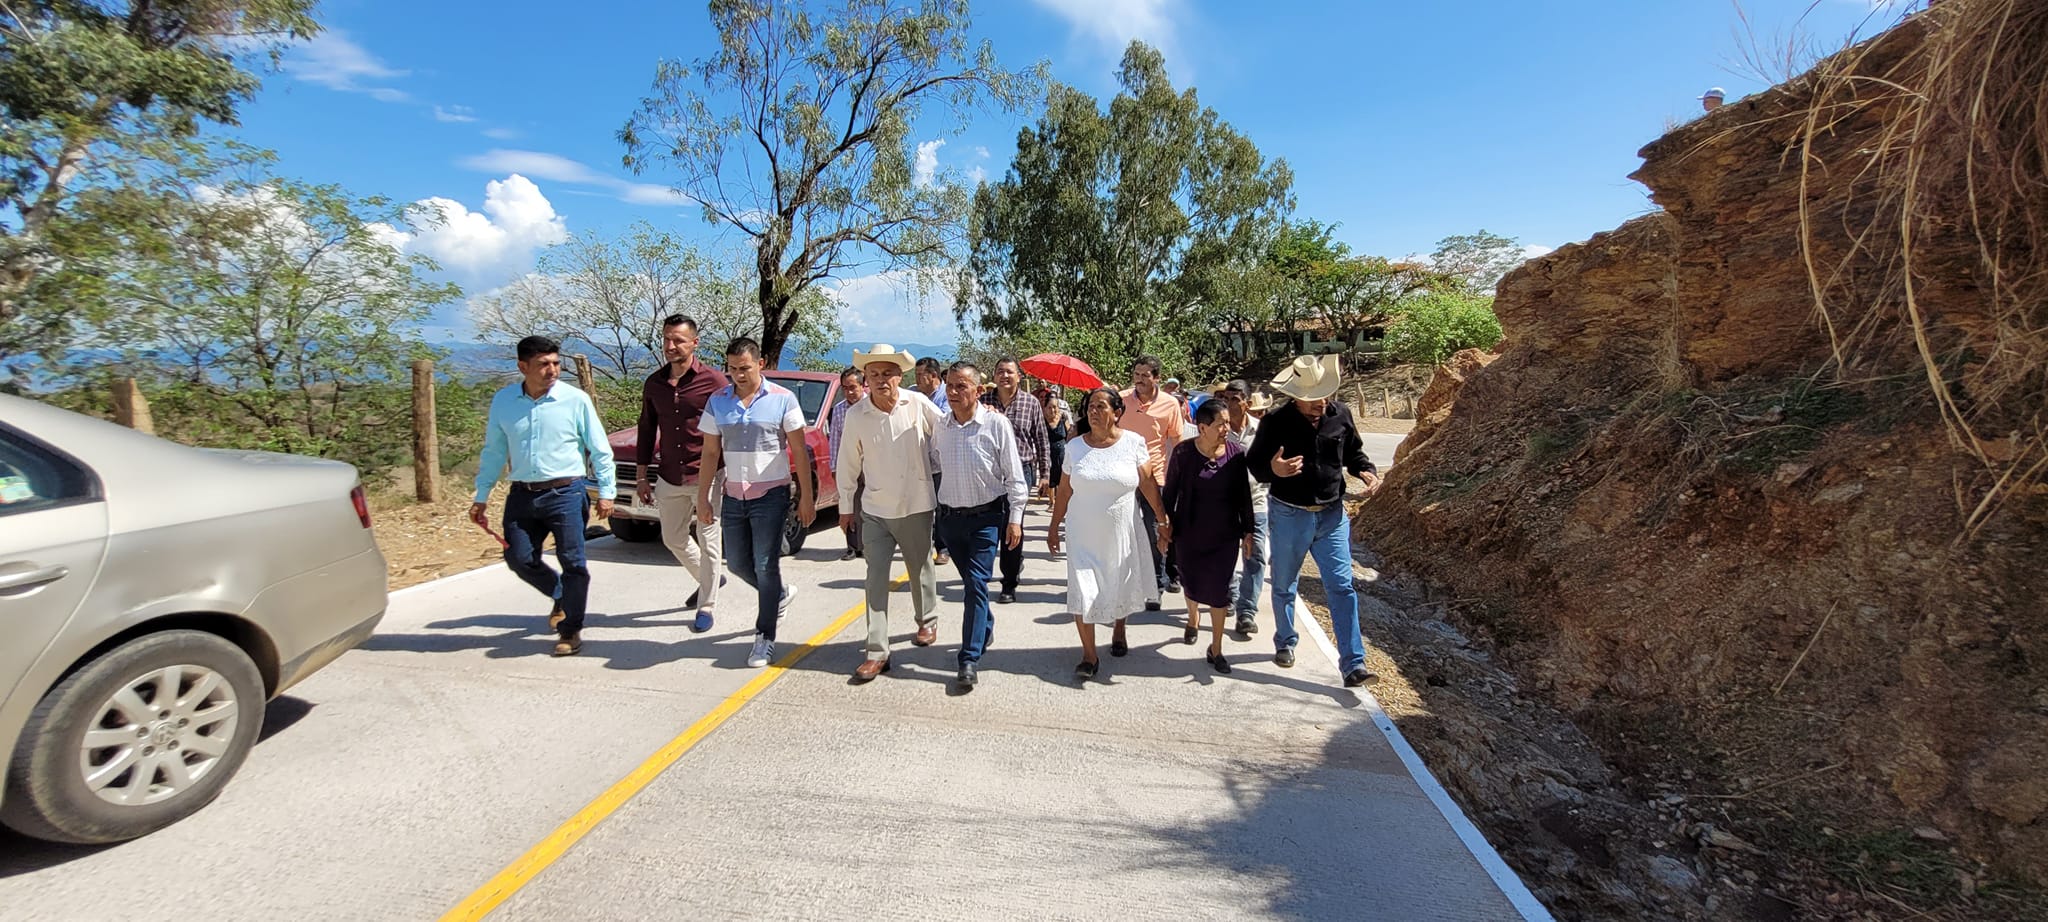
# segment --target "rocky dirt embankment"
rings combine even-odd
[[[1432,384],[1400,463],[1357,521],[1361,544],[1438,587],[1445,619],[1488,648],[1527,693],[1571,714],[1638,800],[1713,802],[1725,853],[1822,875],[1864,895],[1857,905],[1971,918],[2023,918],[2044,909],[2026,889],[2048,883],[2048,567],[2041,562],[2048,510],[2042,487],[2047,254],[2048,190],[2048,11],[2039,3],[1950,0],[1792,82],[1682,127],[1647,147],[1637,175],[1664,210],[1529,263],[1503,281],[1496,306],[1507,335],[1497,356],[1463,355]],[[1601,847],[1581,852],[1594,864],[1623,860]],[[1831,907],[1795,898],[1803,914],[1828,915]]]

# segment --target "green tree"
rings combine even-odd
[[[146,196],[124,196],[116,187],[125,174],[151,170],[150,161],[175,166],[203,123],[233,124],[237,107],[259,86],[251,65],[252,50],[316,34],[312,0],[11,0],[0,4],[0,363],[29,351],[59,355],[86,301],[70,295],[67,287],[84,276],[58,277],[79,255],[101,253],[125,232],[124,224],[147,217],[152,201]]]
[[[1403,301],[1394,310],[1394,319],[1385,336],[1386,353],[1398,362],[1435,365],[1445,361],[1456,352],[1469,348],[1489,349],[1499,343],[1504,332],[1492,308],[1492,298],[1461,291],[1433,291]]]
[[[970,258],[959,284],[957,311],[963,323],[993,334],[1015,334],[1035,328],[1098,341],[1097,370],[1120,377],[1131,356],[1152,351],[1179,373],[1198,373],[1213,357],[1217,319],[1258,293],[1256,267],[1291,203],[1291,173],[1284,161],[1267,161],[1253,144],[1198,101],[1194,90],[1178,91],[1170,84],[1159,52],[1139,41],[1127,49],[1118,75],[1123,90],[1103,109],[1087,94],[1063,85],[1051,89],[1047,111],[1035,127],[1020,131],[1016,158],[1002,181],[979,188],[969,229]]]
[[[432,307],[458,298],[459,288],[427,280],[436,266],[423,256],[406,256],[391,246],[383,232],[404,210],[381,198],[354,198],[335,186],[267,179],[202,186],[167,221],[166,249],[118,256],[98,263],[111,309],[125,321],[89,333],[84,344],[118,353],[130,367],[152,370],[156,379],[174,384],[180,400],[211,405],[215,431],[192,440],[206,443],[350,457],[371,441],[388,441],[388,426],[404,418],[389,398],[410,359],[426,353],[410,336]]]
[[[1515,238],[1499,236],[1483,229],[1471,234],[1450,236],[1440,240],[1430,259],[1432,268],[1466,292],[1491,297],[1503,275],[1528,259]]]
[[[709,11],[722,43],[718,54],[691,64],[665,60],[657,68],[653,91],[619,132],[626,165],[637,173],[664,167],[675,172],[674,189],[701,204],[707,221],[737,229],[751,239],[754,289],[765,359],[774,366],[802,320],[800,295],[820,281],[859,268],[939,267],[948,263],[968,198],[955,184],[920,180],[913,168],[916,122],[930,108],[941,107],[955,122],[982,105],[1010,110],[1033,93],[1044,66],[1016,74],[999,68],[989,43],[970,44],[967,0],[840,0],[828,15],[813,16],[810,3],[772,0],[713,0]]]
[[[698,321],[700,358],[716,364],[729,341],[741,336],[760,339],[763,318],[752,296],[752,262],[745,253],[708,253],[642,221],[617,239],[586,232],[540,254],[535,272],[470,302],[469,311],[481,342],[509,342],[536,331],[556,336],[573,348],[587,348],[596,353],[592,366],[602,381],[632,384],[662,361],[661,322],[670,314],[683,313]],[[802,368],[821,363],[838,345],[840,330],[836,307],[821,289],[808,289],[792,302],[798,321],[790,341],[798,347],[792,359]]]

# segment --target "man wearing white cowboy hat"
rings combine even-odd
[[[1702,105],[1704,111],[1711,112],[1725,103],[1725,91],[1719,87],[1712,87],[1698,98]]]
[[[931,552],[935,505],[930,454],[940,413],[937,407],[903,387],[903,378],[917,365],[914,357],[887,344],[877,344],[867,351],[855,353],[853,364],[863,370],[869,396],[847,412],[836,461],[842,525],[852,525],[853,509],[860,508],[859,532],[867,565],[865,582],[868,632],[865,646],[866,658],[854,673],[855,682],[866,682],[889,669],[889,572],[899,547],[907,569],[917,630],[912,643],[924,647],[936,640],[937,602]],[[856,508],[854,491],[861,490]]]
[[[1348,517],[1343,505],[1346,471],[1364,480],[1368,494],[1380,486],[1376,468],[1367,457],[1349,409],[1332,399],[1342,378],[1337,355],[1298,357],[1272,381],[1273,389],[1291,401],[1267,413],[1257,429],[1248,458],[1253,478],[1270,485],[1269,506],[1273,606],[1276,614],[1275,664],[1292,667],[1298,638],[1292,617],[1303,558],[1313,555],[1320,571],[1338,647],[1340,672],[1347,687],[1359,687],[1376,678],[1365,665],[1366,656],[1353,584]]]

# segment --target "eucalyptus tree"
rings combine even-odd
[[[713,0],[709,10],[721,44],[716,54],[692,63],[660,62],[651,92],[619,132],[626,165],[636,173],[668,172],[675,190],[700,204],[707,221],[738,231],[749,239],[764,358],[776,365],[804,310],[798,297],[825,279],[867,269],[935,269],[953,262],[968,194],[953,182],[921,181],[914,165],[922,117],[939,116],[953,130],[976,109],[1008,110],[1035,96],[1044,65],[1016,74],[1000,67],[988,42],[971,43],[967,0],[841,0],[832,4],[786,0]]]
[[[1094,360],[1117,369],[1144,351],[1191,370],[1214,339],[1216,314],[1238,300],[1264,297],[1256,270],[1292,204],[1291,172],[1283,160],[1267,160],[1253,143],[1199,101],[1194,90],[1173,88],[1159,52],[1141,42],[1130,44],[1117,75],[1123,90],[1104,108],[1088,94],[1061,84],[1050,89],[1047,111],[1034,127],[1020,131],[1016,158],[1002,180],[977,189],[969,232],[970,261],[959,279],[957,309],[960,320],[992,334],[1012,334],[1036,326],[1097,330]]]

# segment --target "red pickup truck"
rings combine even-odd
[[[827,414],[839,397],[839,376],[832,372],[768,370],[764,377],[796,394],[806,421],[805,441],[811,456],[815,490],[816,526],[836,525],[838,519],[836,482],[832,475],[828,455]],[[611,532],[624,542],[647,542],[660,540],[660,521],[656,506],[637,503],[637,428],[627,428],[608,434],[617,465],[618,492],[610,522]],[[801,549],[809,530],[800,525],[793,508],[784,530],[783,555],[791,555]],[[792,504],[797,492],[792,489]]]

